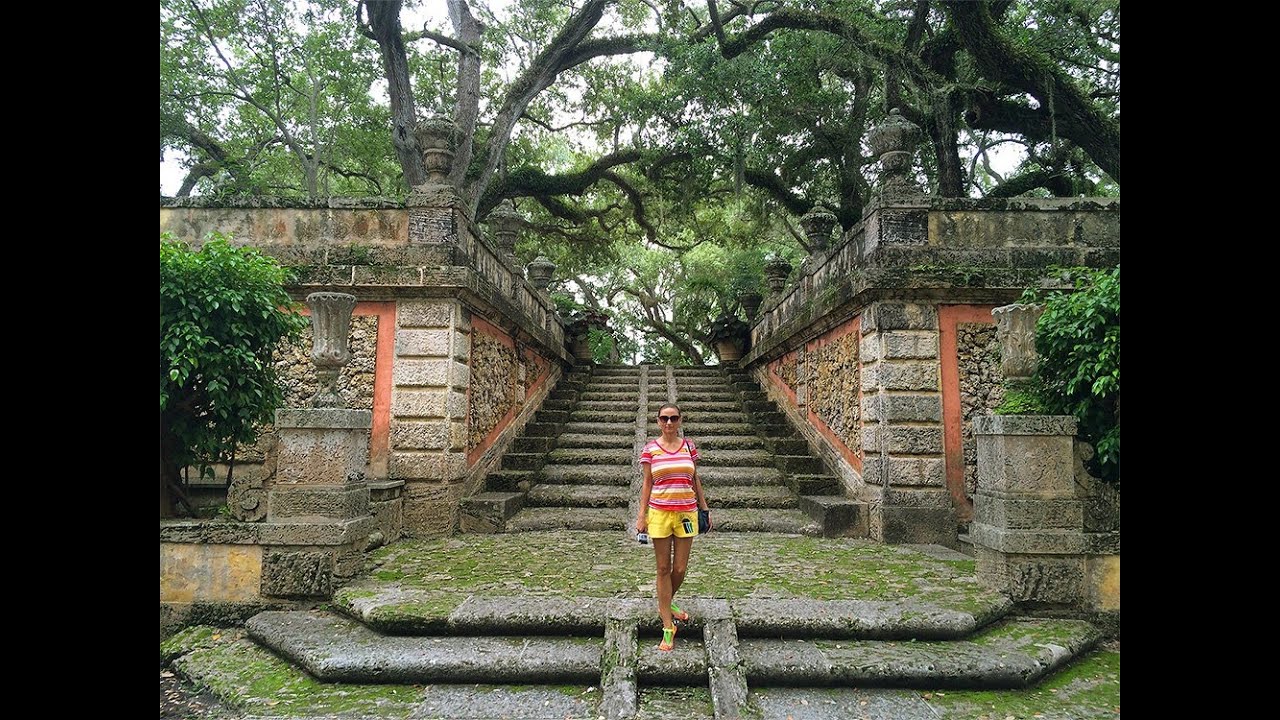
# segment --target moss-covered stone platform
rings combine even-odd
[[[681,601],[694,618],[679,632],[676,653],[657,653],[652,551],[619,532],[567,532],[461,536],[443,540],[403,542],[372,554],[364,577],[339,591],[331,608],[303,613],[263,613],[242,629],[192,628],[162,644],[162,661],[250,717],[528,718],[665,717],[921,718],[1006,717],[1119,717],[1118,651],[1091,652],[1100,635],[1083,622],[1010,618],[1008,600],[977,587],[972,559],[933,545],[919,548],[789,535],[713,533],[696,541]]]

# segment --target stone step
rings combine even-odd
[[[827,474],[790,474],[787,484],[797,495],[841,495],[842,486],[838,478]]]
[[[639,380],[617,379],[606,378],[594,380],[588,385],[585,392],[628,392],[638,397],[639,387]]]
[[[557,446],[561,448],[610,448],[625,447],[630,448],[634,442],[634,432],[629,432],[625,434],[610,434],[576,433],[567,432],[560,435],[557,441]]]
[[[529,470],[496,470],[489,473],[486,477],[485,487],[488,491],[507,492],[527,492],[534,483],[536,472]]]
[[[730,401],[697,400],[681,402],[679,406],[682,414],[691,413],[704,414],[708,413],[741,412],[743,407],[736,400]],[[656,402],[651,400],[648,405],[648,409],[655,414],[666,401]]]
[[[715,450],[744,449],[757,449],[766,450],[767,446],[763,439],[755,435],[714,435],[696,441],[699,449],[709,451]]]
[[[709,481],[703,491],[707,494],[710,506],[714,508],[799,508],[798,498],[790,489],[781,486],[761,485],[734,485],[718,486],[712,491]]]
[[[1087,622],[1068,620],[1019,620],[1003,622],[969,641],[928,641],[924,642],[748,639],[741,642],[737,650],[748,683],[753,686],[810,686],[1005,689],[1027,688],[1095,646],[1101,633]]]
[[[704,467],[700,466],[698,472],[704,483],[709,493],[720,487],[736,485],[783,485],[786,477],[778,469],[771,467]]]
[[[579,400],[586,401],[617,400],[627,400],[634,404],[638,403],[638,391],[611,391],[589,390],[581,393]]]
[[[799,508],[823,527],[823,537],[842,537],[850,535],[866,536],[865,530],[869,519],[866,515],[866,504],[841,495],[800,495],[799,500]]]
[[[515,438],[511,446],[511,451],[521,453],[545,453],[550,451],[556,446],[557,442],[554,437],[548,437],[534,436],[530,437],[523,436]]]
[[[636,472],[631,465],[572,465],[546,464],[536,476],[545,483],[608,485],[629,486]]]
[[[459,504],[459,526],[463,532],[480,533],[491,533],[502,532],[507,521],[523,507],[526,499],[523,492],[511,492],[488,491],[463,499]]]
[[[604,508],[625,508],[632,496],[629,487],[614,485],[576,484],[538,484],[532,488],[526,500],[526,507]]]
[[[324,682],[375,683],[495,682],[500,683],[598,683],[604,641],[580,638],[488,637],[402,637],[381,635],[353,620],[322,611],[267,611],[250,618],[246,627],[254,639]]]
[[[634,459],[632,443],[628,443],[624,446],[608,448],[557,448],[546,455],[546,463],[565,464],[617,465],[629,467]]]
[[[700,436],[707,435],[749,435],[755,433],[757,428],[754,424],[743,422],[711,422],[706,418],[696,423],[690,428],[685,428],[687,435],[696,439]]]
[[[524,453],[508,452],[503,456],[501,469],[506,470],[537,470],[545,461],[546,453]]]
[[[597,365],[593,370],[593,377],[609,377],[621,375],[626,376],[638,376],[647,369],[643,366],[617,365]]]
[[[773,467],[773,455],[766,450],[717,450],[713,452],[709,450],[705,452],[700,452],[700,458],[699,467],[706,466],[714,467],[718,466],[741,467]]]
[[[652,598],[564,597],[536,597],[524,595],[468,595],[442,609],[435,604],[439,594],[426,589],[394,589],[339,592],[334,601],[340,611],[383,633],[402,635],[601,635],[609,617],[635,624],[642,635],[657,637],[661,621],[656,617]],[[894,600],[843,600],[744,598],[727,600],[682,595],[680,605],[692,618],[683,625],[680,638],[688,637],[686,629],[700,635],[706,619],[733,618],[739,638],[881,640],[962,640],[1010,613],[1014,606],[1008,599],[997,595],[982,596],[962,610],[906,598]]]
[[[785,455],[780,454],[770,456],[776,460],[778,465],[787,474],[824,474],[826,470],[821,460],[810,455]]]
[[[816,536],[822,536],[822,527],[804,513],[798,510],[734,508],[718,510],[713,507],[711,515],[713,532],[770,532]],[[522,510],[517,516],[530,511]]]
[[[635,409],[619,411],[613,410],[585,410],[579,409],[572,412],[567,419],[571,423],[583,422],[612,423],[618,424],[635,421],[636,413]]]
[[[692,412],[690,421],[682,423],[688,433],[690,428],[695,426],[700,428],[707,425],[734,424],[750,424],[754,421],[739,409],[733,410],[703,411]],[[648,420],[651,426],[656,426],[656,419]],[[656,418],[656,411],[651,416]],[[682,414],[684,410],[682,405]]]
[[[730,402],[735,404],[740,402],[740,396],[735,392],[728,390],[714,390],[705,392],[695,393],[685,391],[678,394],[676,403],[683,408],[685,403],[690,402]],[[650,399],[651,405],[653,399],[651,395]]]
[[[701,394],[710,393],[733,393],[735,389],[732,384],[722,380],[715,381],[699,381],[693,382],[677,381],[676,388],[678,398],[694,399]]]
[[[634,417],[624,422],[598,422],[580,421],[568,422],[563,427],[563,433],[578,434],[625,435],[634,433],[635,425]]]
[[[581,400],[574,409],[581,411],[607,411],[628,412],[634,417],[638,405],[637,398],[633,398],[625,400]]]
[[[634,519],[626,508],[525,508],[506,522],[507,532],[555,530],[625,530]]]
[[[677,377],[723,377],[723,371],[719,368],[713,367],[681,366],[672,368],[672,373]]]
[[[807,455],[810,451],[807,441],[802,438],[776,438],[771,440],[770,444],[770,450],[776,454],[781,455]]]

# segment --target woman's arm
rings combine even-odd
[[[643,483],[640,501],[635,525],[637,532],[644,532],[647,527],[647,510],[653,486],[652,468],[646,463],[641,465],[642,469]]]

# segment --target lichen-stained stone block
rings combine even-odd
[[[1080,530],[1083,522],[1083,502],[1073,499],[1020,499],[997,497],[984,494],[980,503],[975,504],[974,522],[1009,529],[1049,529]]]
[[[334,408],[312,409],[283,409],[276,412],[278,458],[276,484],[339,484],[363,480],[367,471],[369,438],[372,416],[371,411]]]
[[[369,490],[363,483],[354,485],[322,487],[310,486],[289,487],[281,490],[268,491],[269,512],[267,518],[268,522],[288,518],[321,517],[345,520],[369,514]]]
[[[888,459],[888,471],[889,483],[893,485],[941,487],[945,485],[945,462],[940,458],[905,457],[890,455]],[[868,455],[864,460],[864,476],[878,482],[881,477],[883,457],[879,455]]]
[[[898,302],[877,302],[870,305],[862,314],[861,330],[864,335],[874,332],[880,332],[894,330],[938,330],[937,309],[932,305]]]
[[[391,479],[418,480],[430,479],[435,480],[442,480],[445,476],[445,455],[441,452],[430,451],[416,452],[405,450],[397,450],[390,459],[389,471]]]
[[[261,587],[262,595],[280,597],[328,597],[332,594],[333,556],[328,552],[300,551],[268,551],[264,554]]]
[[[458,323],[459,315],[459,307],[458,303],[451,301],[402,300],[397,303],[396,321],[399,328],[414,328],[451,327]]]
[[[441,357],[450,355],[455,333],[448,329],[401,329],[396,336],[396,355],[400,357],[407,356],[432,356]]]
[[[974,430],[978,440],[978,487],[1006,495],[1022,494],[1042,498],[1060,497],[1075,498],[1073,442],[1077,420],[1069,416],[982,416],[975,419]]]
[[[938,333],[932,330],[886,330],[879,333],[880,345],[883,349],[880,357],[887,359],[928,359],[937,358],[939,342]]]
[[[407,482],[403,513],[405,533],[413,537],[438,537],[450,534],[456,525],[459,502],[462,490],[461,485],[436,482]]]
[[[887,431],[889,452],[916,455],[941,454],[943,450],[943,441],[942,430],[941,426],[911,426],[891,425],[886,429],[882,427],[881,433],[882,441]]]
[[[448,448],[450,443],[449,430],[449,420],[407,420],[396,418],[392,420],[390,431],[392,446],[399,450],[406,449],[442,450]]]
[[[392,416],[400,418],[414,417],[425,418],[442,418],[446,416],[446,402],[449,395],[448,391],[441,389],[425,389],[409,387],[395,387],[392,393]],[[463,409],[465,413],[465,404]]]
[[[393,371],[393,381],[396,387],[447,387],[450,382],[450,367],[454,361],[444,358],[407,358],[401,357],[396,359]]]
[[[938,368],[936,361],[883,361],[875,366],[878,389],[906,391],[940,390]]]
[[[989,548],[978,546],[976,567],[978,579],[984,586],[1000,591],[1015,601],[1042,604],[1075,606],[1084,598],[1085,590],[1085,577],[1084,558],[1076,556],[1058,557],[1010,555],[991,551]]]

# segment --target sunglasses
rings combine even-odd
[[[681,415],[670,415],[668,416],[658,416],[657,418],[658,422],[665,422],[672,423],[677,422],[681,419]]]

